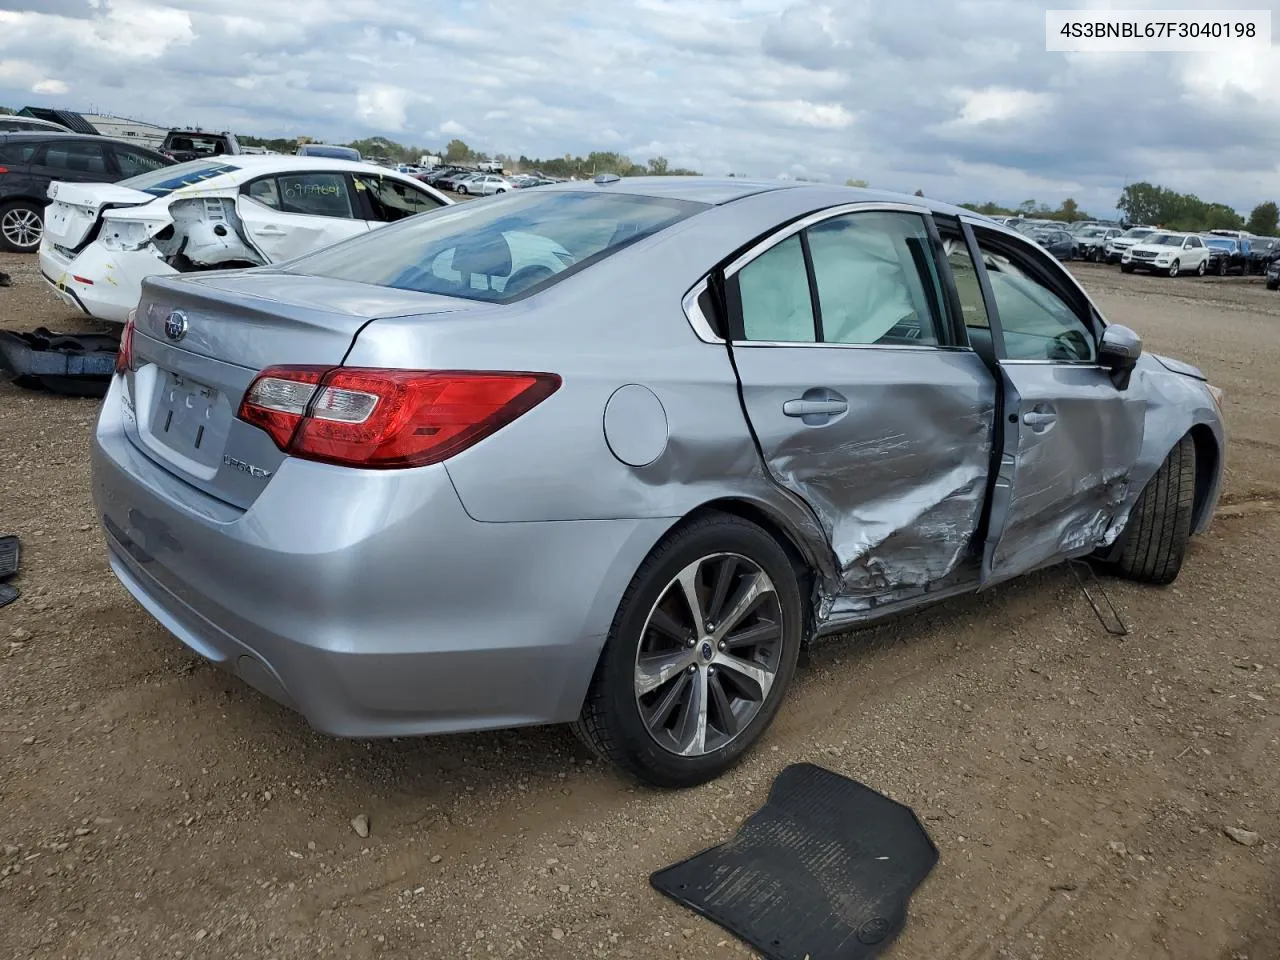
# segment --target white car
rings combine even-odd
[[[1194,273],[1199,276],[1205,275],[1210,257],[1210,249],[1199,236],[1182,233],[1165,232],[1161,231],[1148,236],[1138,243],[1124,250],[1121,261],[1121,270],[1127,274],[1139,269],[1164,273],[1171,277],[1186,273]]]
[[[464,195],[468,194],[485,196],[509,191],[515,189],[515,185],[504,177],[493,175],[480,175],[457,183],[456,192]]]
[[[140,298],[142,279],[154,275],[256,266],[288,260],[401,218],[454,203],[449,198],[412,177],[369,164],[320,157],[234,155],[201,159],[166,167],[111,184],[56,182],[50,184],[39,258],[42,275],[57,296],[70,305],[99,320],[123,323]]]

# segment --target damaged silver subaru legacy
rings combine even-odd
[[[1193,367],[1146,352],[1134,331],[1108,323],[1069,273],[1038,245],[975,213],[910,197],[826,186],[731,180],[603,177],[493,197],[420,215],[274,267],[146,279],[94,437],[94,493],[114,572],[140,603],[183,642],[334,735],[373,738],[570,721],[593,749],[651,783],[693,785],[721,774],[759,739],[777,712],[804,642],[1083,555],[1127,578],[1163,585],[1177,577],[1190,536],[1210,524],[1223,472],[1222,395]]]

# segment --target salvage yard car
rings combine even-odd
[[[1157,232],[1156,228],[1141,226],[1128,229],[1105,243],[1106,263],[1119,263],[1125,250],[1138,243],[1147,237]]]
[[[978,214],[918,198],[849,188],[738,179],[605,177],[514,192],[421,215],[273,268],[146,279],[93,439],[93,492],[113,571],[135,598],[181,641],[336,736],[377,738],[569,721],[598,754],[656,785],[692,785],[720,775],[758,741],[778,711],[803,643],[1081,556],[1137,581],[1167,585],[1178,575],[1190,536],[1208,527],[1220,492],[1224,442],[1220,393],[1192,366],[1144,351],[1137,333],[1107,321],[1067,270],[1036,244]],[[531,237],[564,252],[555,264],[519,265]]]
[[[99,136],[51,131],[0,133],[0,249],[23,253],[33,252],[38,249],[43,231],[47,191],[54,180],[69,182],[111,182],[169,166],[174,161],[156,152]]]
[[[1163,273],[1170,277],[1176,277],[1185,272],[1203,276],[1207,273],[1211,254],[1205,240],[1196,235],[1170,232],[1157,232],[1124,250],[1121,261],[1121,272],[1132,273],[1137,269]]]
[[[247,267],[287,260],[398,219],[453,203],[450,199],[412,177],[367,164],[315,157],[239,155],[187,162],[113,184],[57,182],[49,186],[48,228],[40,245],[40,268],[47,285],[67,304],[95,318],[122,324],[138,302],[144,277],[201,270]]]
[[[1233,272],[1245,277],[1249,269],[1250,255],[1243,249],[1241,240],[1235,237],[1216,234],[1204,235],[1203,240],[1209,250],[1208,271],[1223,277]]]

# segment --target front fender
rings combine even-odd
[[[1123,542],[1122,534],[1132,510],[1143,490],[1177,443],[1190,432],[1195,437],[1197,450],[1197,489],[1194,533],[1201,533],[1208,527],[1220,496],[1225,459],[1226,435],[1223,419],[1206,382],[1190,376],[1174,373],[1152,355],[1143,355],[1128,386],[1134,401],[1146,404],[1143,440],[1139,455],[1130,472],[1128,492],[1112,524],[1112,547],[1107,559],[1114,559]],[[1202,462],[1205,457],[1213,457],[1210,464]]]

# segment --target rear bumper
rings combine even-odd
[[[50,290],[67,304],[97,319],[124,324],[130,311],[135,308],[140,298],[142,281],[146,276],[174,274],[178,272],[146,250],[111,252],[95,241],[72,259],[51,248],[42,245],[39,253],[40,269]]]
[[[188,647],[303,715],[319,731],[341,736],[370,737],[435,733],[566,721],[576,718],[616,606],[641,560],[671,521],[631,520],[541,523],[481,523],[468,518],[442,466],[406,471],[358,471],[287,459],[247,512],[207,496],[158,467],[125,437],[117,381],[107,396],[93,442],[93,494],[115,574],[133,596]]]

